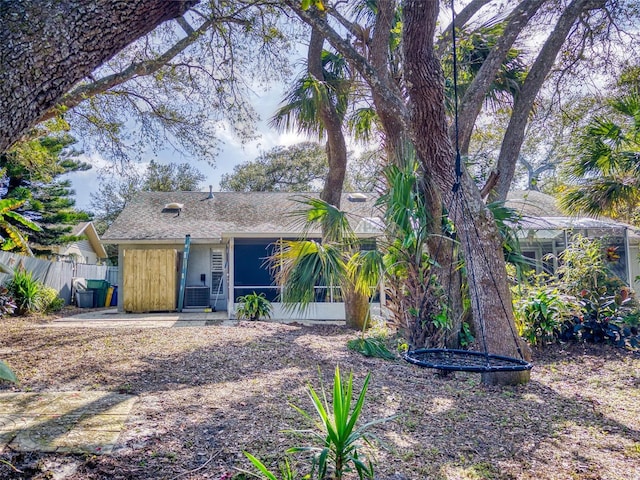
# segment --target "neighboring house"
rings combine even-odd
[[[636,280],[640,273],[640,232],[632,226],[605,218],[597,219],[586,217],[572,217],[564,216],[558,207],[554,197],[536,191],[516,191],[509,194],[507,205],[522,215],[519,225],[519,236],[522,253],[534,261],[538,271],[554,272],[558,265],[559,255],[571,241],[573,235],[580,234],[586,237],[600,239],[611,254],[608,259],[608,266],[611,271],[635,290],[640,292],[640,282]]]
[[[55,256],[59,261],[70,261],[81,264],[95,265],[103,262],[107,259],[107,254],[96,231],[93,222],[84,222],[75,226],[72,230],[70,234],[81,239],[65,245],[57,246],[52,249]]]
[[[273,319],[302,317],[284,310],[278,300],[278,287],[274,285],[272,272],[264,260],[273,250],[274,243],[279,239],[298,239],[302,234],[301,223],[290,214],[305,207],[294,200],[302,194],[275,192],[204,192],[140,192],[125,208],[103,236],[101,241],[118,245],[119,273],[118,309],[133,312],[175,310],[178,306],[178,295],[186,235],[191,236],[187,263],[184,308],[228,310],[230,318],[234,315],[237,297],[254,292],[263,293],[274,304]],[[343,194],[341,207],[350,214],[353,228],[363,238],[377,237],[375,198],[368,194]],[[311,319],[344,319],[344,308],[337,286],[318,287],[317,302],[311,304],[304,317]],[[311,231],[309,238],[320,238],[320,231]]]

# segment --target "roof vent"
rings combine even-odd
[[[213,199],[214,198],[212,186],[213,185],[209,185],[209,194],[207,198],[209,199]]]
[[[163,210],[182,210],[182,209],[184,205],[180,203],[172,202],[164,205]]]
[[[365,194],[361,193],[350,193],[348,196],[348,200],[351,202],[364,202],[367,200],[367,196]]]

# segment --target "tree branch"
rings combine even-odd
[[[313,14],[311,9],[305,10],[301,8],[299,0],[285,0],[286,5],[294,11],[299,18],[313,28],[317,29],[328,42],[339,52],[352,63],[354,67],[365,80],[372,89],[379,92],[382,97],[391,104],[404,124],[407,125],[408,111],[403,99],[396,96],[387,89],[383,88],[385,84],[378,71],[346,40],[341,37],[328,23],[325,19]]]
[[[471,137],[476,120],[482,108],[483,103],[489,89],[514,42],[533,16],[545,2],[545,0],[524,0],[512,11],[507,20],[507,25],[502,36],[498,40],[465,93],[459,105],[459,112],[458,139],[462,156],[467,154]],[[449,131],[452,136],[456,133],[453,128]]]
[[[103,77],[91,83],[78,86],[68,93],[62,96],[58,105],[48,110],[37,122],[41,122],[52,118],[58,114],[61,106],[70,109],[75,107],[88,98],[104,92],[133,78],[152,74],[158,71],[170,61],[200,38],[213,24],[214,20],[210,18],[202,24],[202,25],[185,37],[177,42],[170,48],[161,55],[156,58],[141,62],[133,63],[123,70],[117,73]]]
[[[131,0],[127,1],[99,0],[68,0],[64,2],[3,2],[0,8],[0,123],[0,152],[5,150],[17,140],[49,110],[57,104],[62,96],[81,80],[128,45],[147,34],[160,24],[184,14],[197,0],[166,1],[162,0]]]
[[[484,6],[493,0],[473,0],[463,8],[460,12],[456,14],[456,28],[461,28]],[[438,56],[442,57],[444,50],[450,43],[452,39],[451,35],[452,27],[451,22],[445,29],[443,33],[436,43],[435,49]]]

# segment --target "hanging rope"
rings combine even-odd
[[[494,276],[490,275],[512,335],[513,340],[520,358],[491,354],[488,350],[484,317],[479,313],[478,323],[483,351],[476,351],[441,348],[426,348],[411,350],[405,353],[404,359],[409,362],[425,368],[434,368],[438,370],[480,372],[520,371],[532,369],[532,365],[524,359],[517,336],[502,298]],[[455,136],[455,180],[452,187],[453,196],[449,213],[451,218],[463,218],[470,214],[470,208],[461,191],[462,165],[459,142],[458,82],[457,49],[455,20],[456,18],[454,5],[452,0],[452,29],[453,63],[454,122]],[[475,274],[474,258],[469,248],[465,248],[465,259],[468,265],[470,288],[477,286]],[[453,266],[454,261],[455,237],[455,232],[452,239],[452,249],[448,293],[449,299],[451,298]],[[481,312],[479,295],[474,295],[476,312]],[[491,268],[486,252],[481,250],[486,268]],[[476,223],[472,222],[476,238],[480,238]]]
[[[456,180],[454,184],[454,193],[459,187],[462,174],[462,166],[459,142],[458,97],[458,78],[457,55],[457,51],[456,28],[455,24],[456,16],[453,1],[452,2],[451,10],[452,14],[452,37],[453,59],[453,76],[454,98],[454,117],[455,139],[455,149],[456,153],[455,160],[455,170]]]

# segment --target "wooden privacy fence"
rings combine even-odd
[[[76,264],[64,262],[54,262],[32,257],[26,257],[15,253],[0,251],[0,262],[14,268],[21,264],[26,270],[32,272],[34,278],[57,291],[60,298],[64,299],[66,305],[71,303],[72,287],[72,282],[73,278],[97,279],[105,279],[107,270],[107,266],[101,265],[96,265]],[[10,275],[4,274],[0,274],[0,283],[5,283],[8,279]]]

